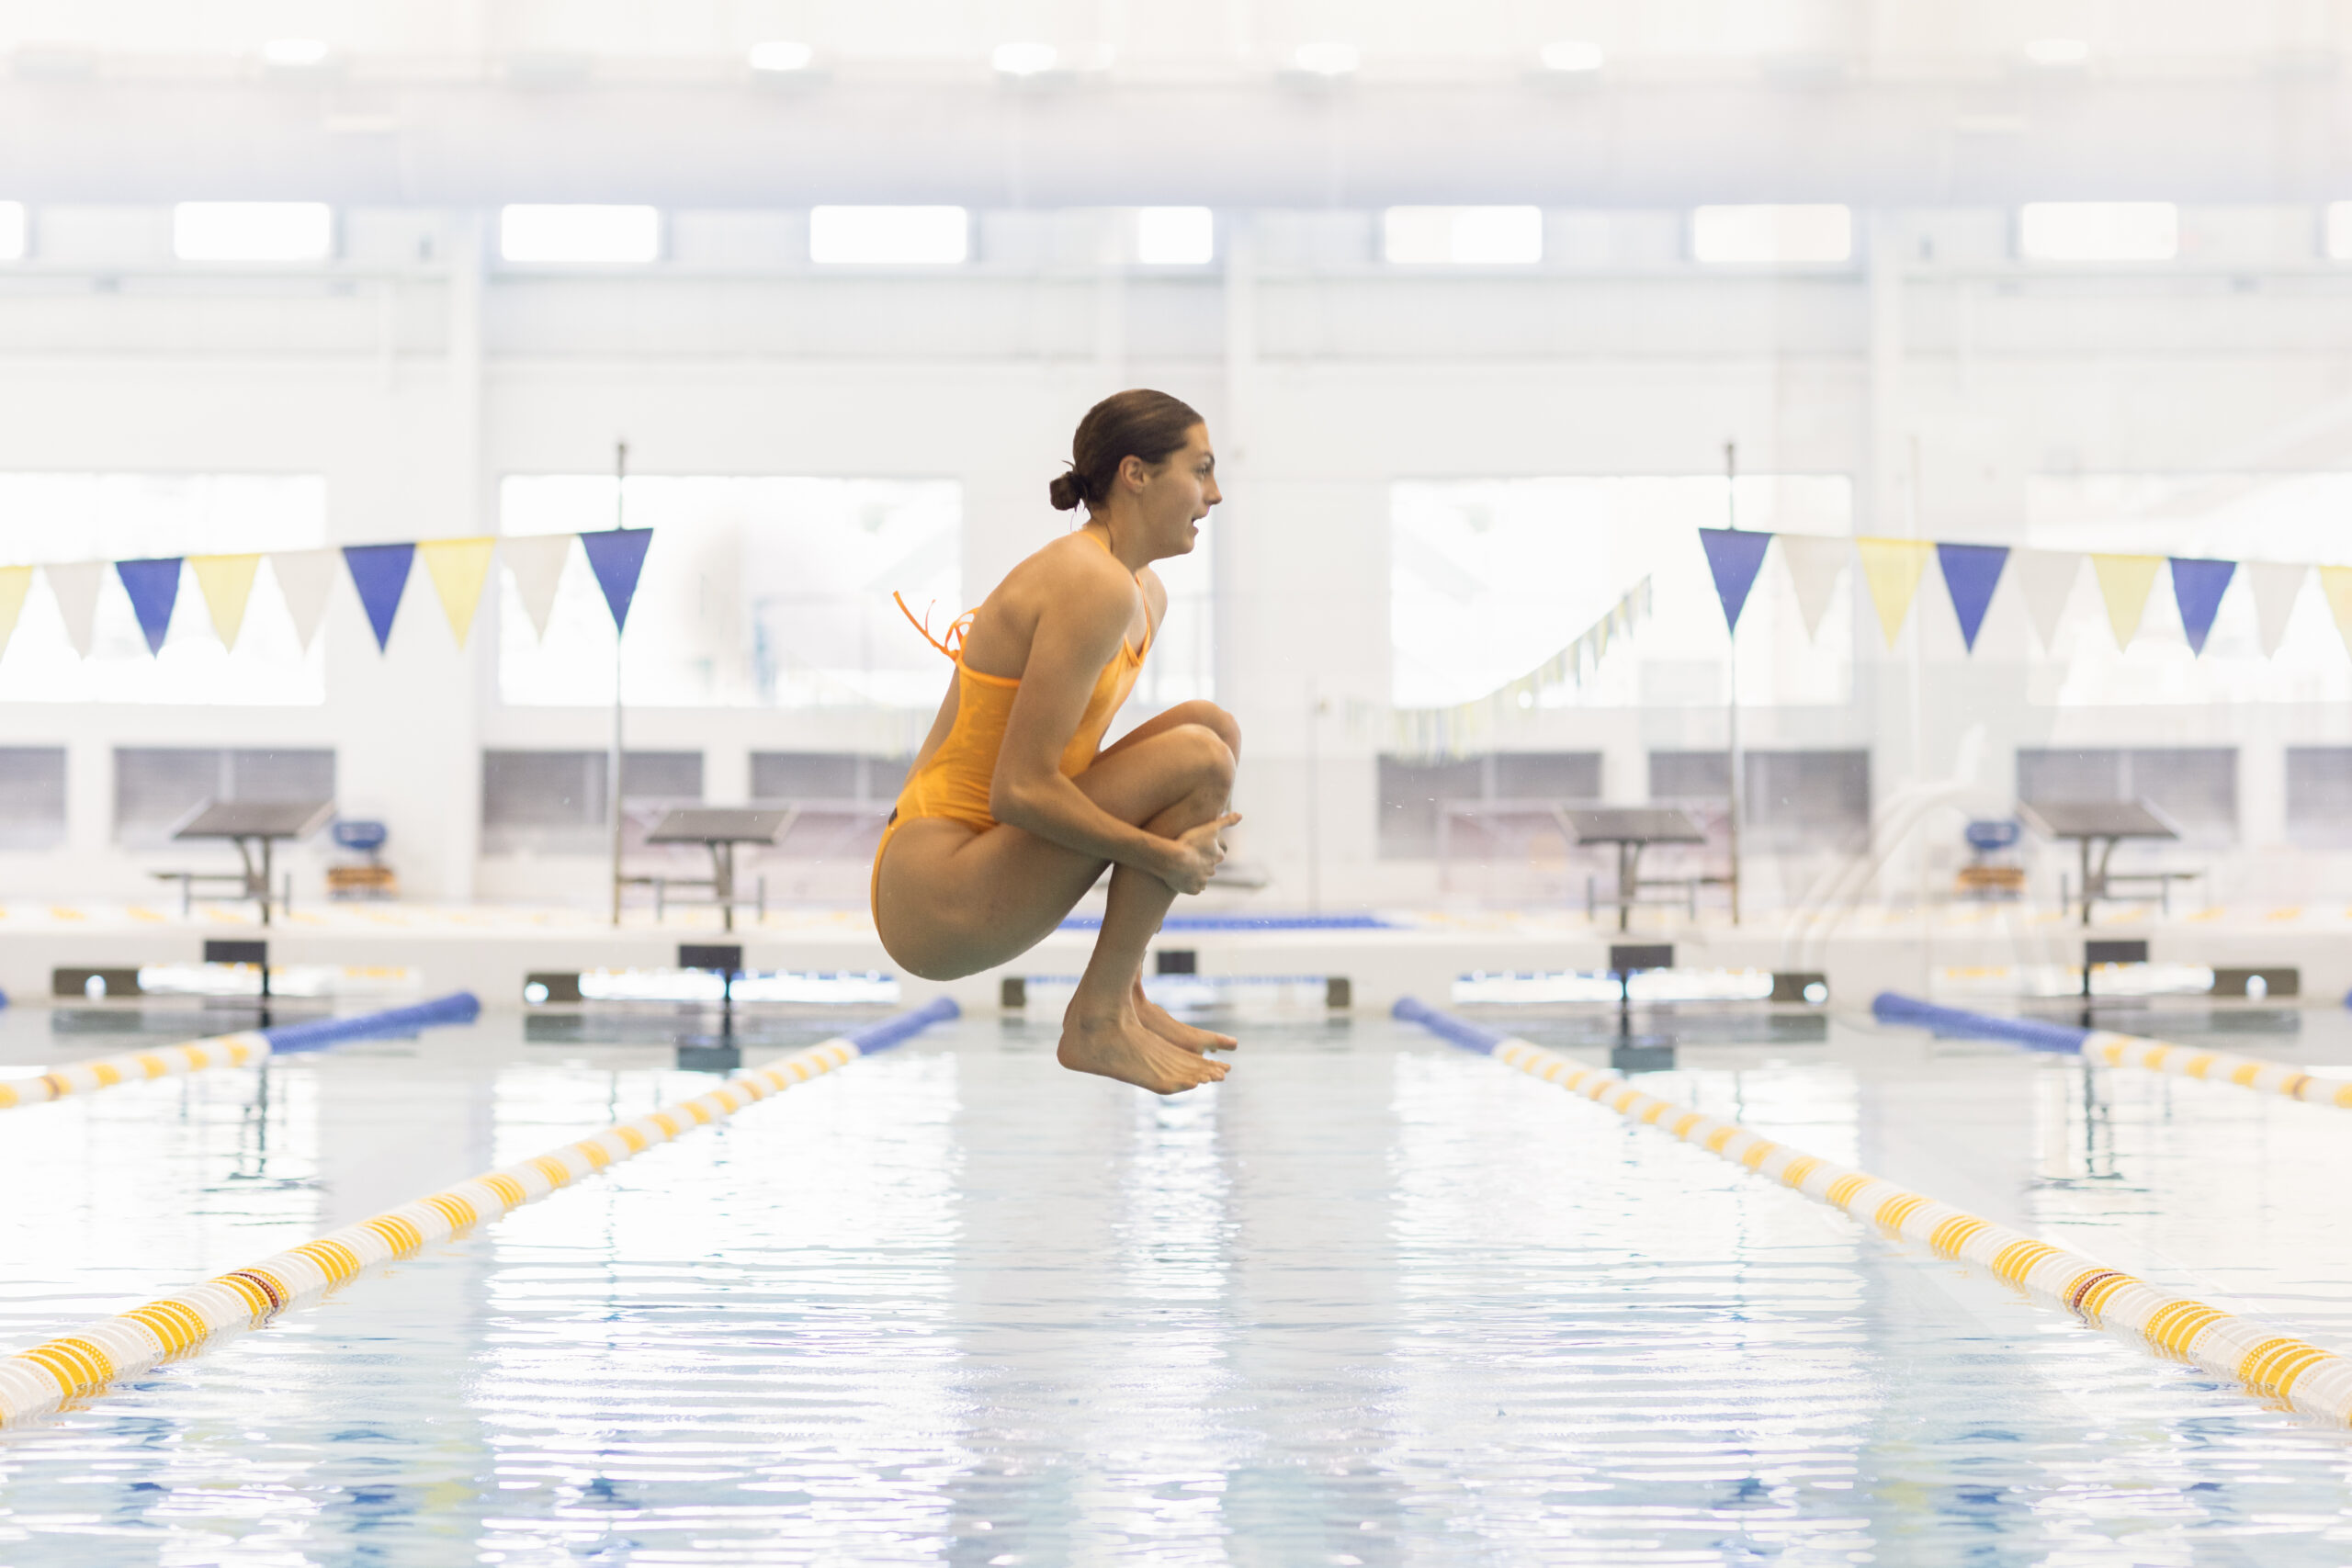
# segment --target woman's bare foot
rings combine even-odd
[[[1137,1019],[1148,1031],[1162,1039],[1195,1054],[1237,1048],[1237,1037],[1198,1028],[1177,1019],[1147,997],[1138,976],[1131,998]]]
[[[1110,1077],[1168,1096],[1225,1077],[1227,1066],[1170,1043],[1145,1028],[1130,1010],[1124,1009],[1113,1016],[1081,1015],[1075,1000],[1065,1016],[1065,1026],[1057,1055],[1061,1065],[1069,1069]]]

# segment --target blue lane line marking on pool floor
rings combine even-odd
[[[1165,920],[1162,931],[1345,931],[1397,929],[1394,923],[1372,914],[1228,915],[1172,915]],[[1067,931],[1092,931],[1101,928],[1101,916],[1088,914],[1067,917],[1058,928]]]

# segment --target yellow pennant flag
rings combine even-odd
[[[492,537],[463,538],[421,541],[416,548],[424,560],[455,637],[461,647],[465,644],[487,578],[495,541]]]
[[[1887,645],[1892,649],[1908,613],[1935,546],[1929,541],[1877,537],[1861,537],[1855,540],[1866,582],[1878,615]]]
[[[2323,590],[2340,634],[2348,649],[2352,649],[2352,567],[2323,566],[2318,569]],[[23,590],[17,589],[19,598]]]
[[[30,566],[0,568],[0,653],[4,651],[15,630],[35,569]]]
[[[2110,621],[2110,627],[2119,649],[2127,649],[2138,630],[2158,570],[2164,565],[2164,558],[2155,556],[2096,554],[2090,557]]]
[[[257,554],[194,556],[187,558],[208,607],[214,631],[225,648],[233,649],[239,636],[261,557]]]

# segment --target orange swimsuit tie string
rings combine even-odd
[[[928,628],[928,609],[924,618],[918,621],[899,592],[894,592],[892,597],[909,621],[927,641],[944,656],[960,663],[960,652],[978,611],[968,611],[952,622],[943,637],[933,637]]]

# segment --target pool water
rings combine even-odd
[[[2338,1564],[2352,1559],[2352,1435],[2299,1418],[1593,1105],[1381,1018],[1250,1021],[1230,1079],[1171,1102],[1057,1069],[1046,1024],[967,1019],[700,1131],[77,1408],[0,1436],[0,1564],[1148,1563],[1736,1563]],[[2343,1216],[2346,1113],[2231,1089],[1846,1023],[1796,1030],[1756,1018],[1751,1031],[1714,1021],[1646,1063],[1645,1087],[2335,1347],[2352,1347],[2352,1224]],[[514,1018],[5,1113],[15,1201],[0,1222],[0,1348],[15,1348],[713,1084],[635,1025],[551,1030]],[[125,1047],[27,1010],[0,1024],[5,1071]],[[2249,1035],[2236,1048],[2315,1063],[2352,1058],[2345,1030]],[[1583,1015],[1510,1016],[1527,1037],[1606,1060]],[[839,1026],[798,1015],[764,1023],[752,1062]]]

